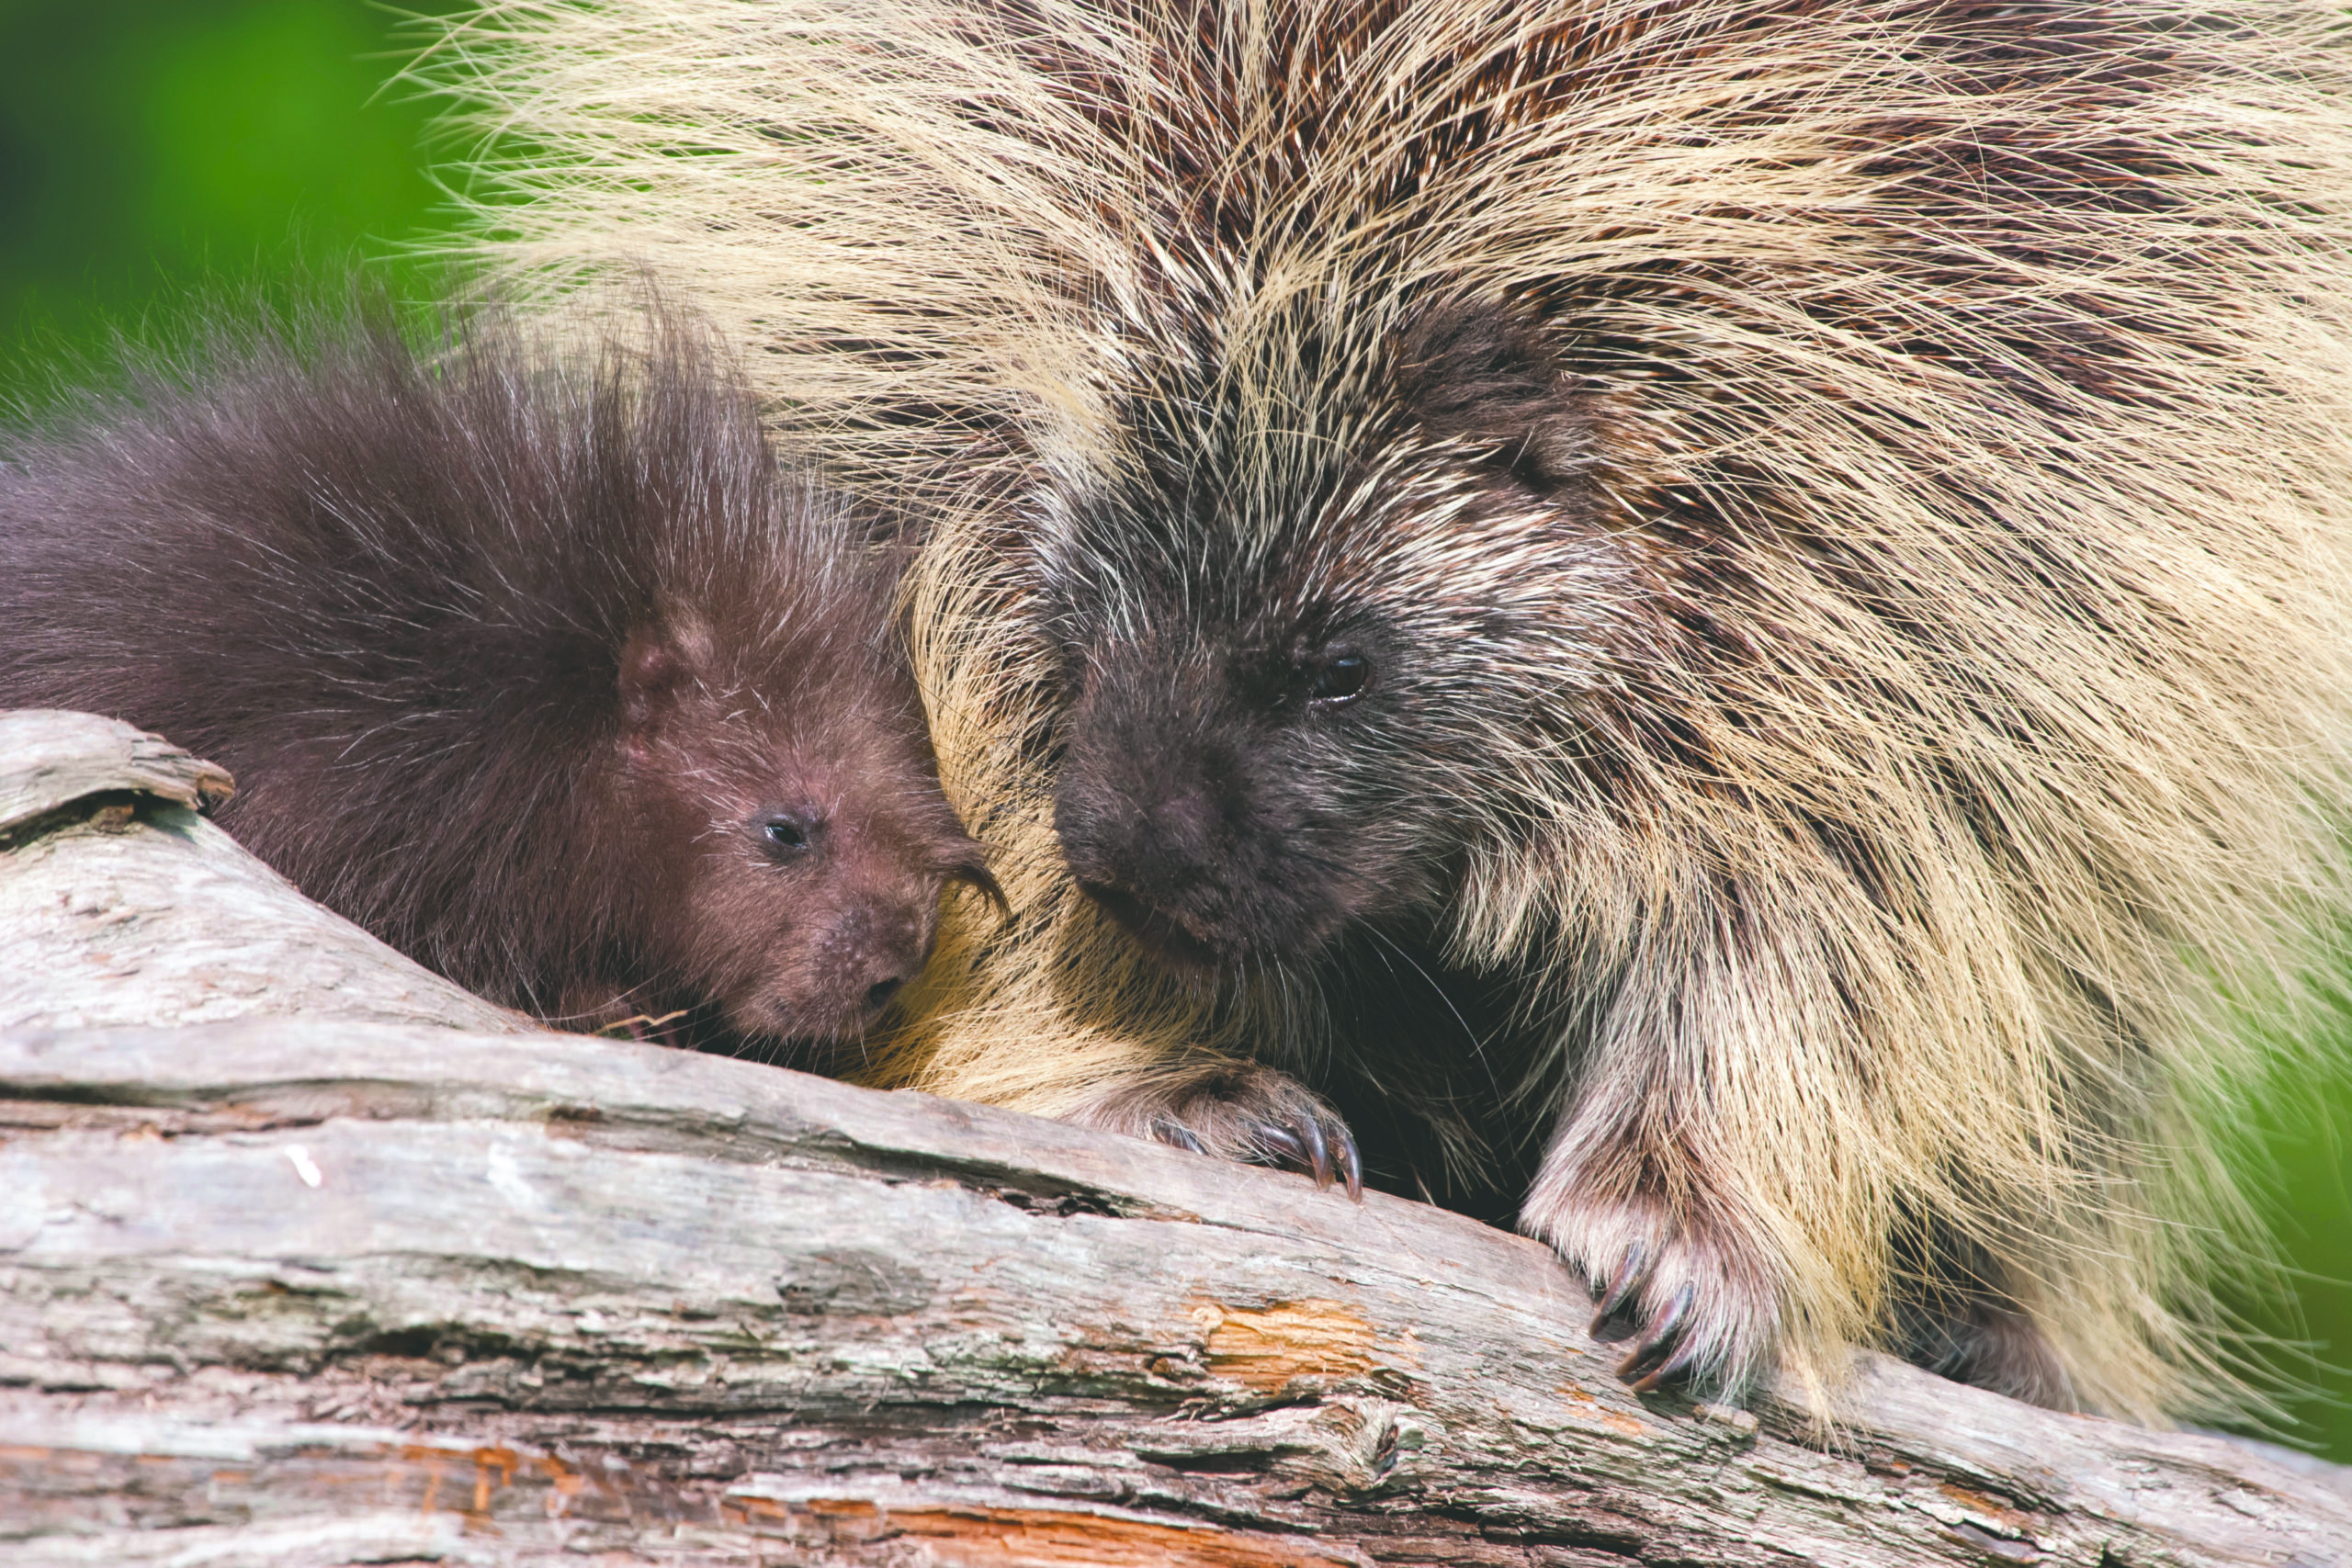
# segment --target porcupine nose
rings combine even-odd
[[[1193,878],[1214,807],[1199,785],[1163,785],[1159,788],[1099,789],[1066,793],[1058,809],[1057,824],[1073,875],[1090,893],[1120,895],[1149,904]]]
[[[864,984],[858,993],[858,1006],[864,1022],[871,1022],[919,973],[928,956],[927,944],[920,944],[910,931],[899,940],[878,948],[860,976]]]
[[[1163,778],[1129,778],[1124,789],[1097,779],[1064,792],[1057,807],[1057,827],[1072,877],[1086,895],[1151,950],[1182,967],[1214,965],[1218,956],[1195,908],[1213,878],[1212,848],[1221,818],[1219,803],[1203,782]]]
[[[1162,649],[1112,647],[1098,650],[1080,707],[1072,716],[1054,818],[1066,864],[1081,890],[1148,949],[1182,970],[1215,969],[1234,956],[1228,921],[1235,843],[1249,836],[1250,811],[1242,757],[1248,735],[1234,718],[1217,670],[1170,657]]]
[[[829,943],[834,975],[831,990],[851,1027],[867,1027],[919,973],[929,956],[930,940],[922,921],[910,913],[870,908],[853,910],[835,927]]]

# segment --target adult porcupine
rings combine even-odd
[[[83,397],[1,439],[0,705],[90,708],[158,730],[231,768],[241,784],[222,825],[304,890],[440,972],[497,1000],[580,1025],[685,1012],[662,1037],[730,1048],[856,1040],[930,953],[944,884],[988,874],[942,794],[892,603],[899,567],[877,546],[876,520],[778,464],[750,399],[688,320],[658,310],[600,345],[527,333],[492,313],[428,354],[411,347],[382,306],[258,325],[220,322],[195,363],[140,365],[120,391]]]
[[[1545,0],[1503,6],[1287,0],[775,0],[498,5],[454,31],[473,92],[519,131],[531,203],[493,210],[508,262],[561,278],[628,252],[688,281],[750,343],[783,416],[831,433],[872,468],[950,496],[966,453],[989,477],[945,511],[922,568],[925,674],[948,784],[1004,846],[1015,938],[948,937],[958,960],[900,1066],[926,1087],[1260,1156],[1305,1148],[1329,1129],[1293,1081],[1413,1116],[1474,1176],[1540,1145],[1521,1223],[1561,1248],[1637,1337],[1626,1375],[1743,1382],[1771,1357],[1818,1390],[1858,1340],[2032,1398],[2155,1418],[2240,1398],[2211,1333],[2212,1238],[2240,1216],[2193,1112],[2243,1067],[2220,998],[2288,994],[2312,898],[2333,893],[2352,691],[2345,651],[2352,144],[2328,7],[2297,1]]]

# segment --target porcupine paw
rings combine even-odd
[[[1525,1228],[1549,1241],[1584,1279],[1596,1304],[1589,1333],[1601,1343],[1626,1346],[1616,1376],[1642,1393],[1679,1381],[1714,1391],[1736,1391],[1747,1384],[1769,1359],[1780,1319],[1774,1294],[1752,1246],[1728,1228],[1670,1214],[1661,1203],[1586,1201],[1569,1203],[1550,1219],[1530,1212]]]
[[[1895,1349],[1907,1360],[1939,1375],[2046,1407],[2065,1410],[2080,1409],[2079,1400],[2054,1348],[2031,1317],[2010,1303],[1973,1292],[1956,1292],[1933,1303],[1898,1303]]]
[[[1069,1118],[1080,1124],[1139,1136],[1217,1157],[1307,1173],[1323,1188],[1340,1180],[1351,1199],[1362,1198],[1362,1163],[1356,1142],[1344,1121],[1310,1090],[1279,1071],[1244,1064],[1223,1064],[1156,1076],[1139,1084],[1126,1086]]]

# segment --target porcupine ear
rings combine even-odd
[[[709,628],[694,622],[662,620],[641,625],[630,633],[625,644],[616,675],[624,746],[634,760],[643,761],[655,739],[676,722],[682,704],[710,677],[715,647]]]
[[[1396,390],[1406,409],[1430,436],[1473,444],[1492,462],[1532,489],[1552,491],[1583,477],[1596,460],[1596,444],[1589,393],[1562,364],[1535,317],[1523,309],[1476,300],[1428,306],[1398,336],[1392,363]]]

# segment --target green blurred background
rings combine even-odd
[[[39,387],[58,358],[102,349],[110,333],[167,327],[186,297],[363,257],[407,296],[432,288],[430,266],[391,259],[448,222],[426,138],[432,107],[383,84],[414,44],[398,12],[360,0],[0,0],[0,397]],[[2323,1363],[2320,1395],[2303,1405],[2304,1438],[2352,1463],[2352,1209],[2334,1129],[2352,1125],[2352,1029],[2318,1043],[2335,1069],[2324,1084],[2290,1079],[2264,1108],[2272,1173],[2261,1185],[2297,1269],[2301,1319]],[[2297,1303],[2256,1297],[2239,1303],[2250,1320],[2273,1334],[2296,1334]]]
[[[371,257],[404,294],[430,286],[431,268],[383,261],[447,221],[424,141],[432,109],[407,88],[384,85],[419,41],[402,16],[461,9],[456,0],[390,6],[348,0],[0,0],[0,391],[20,391],[57,350],[102,347],[110,331],[169,323],[176,303],[193,292],[336,267],[353,254]]]

